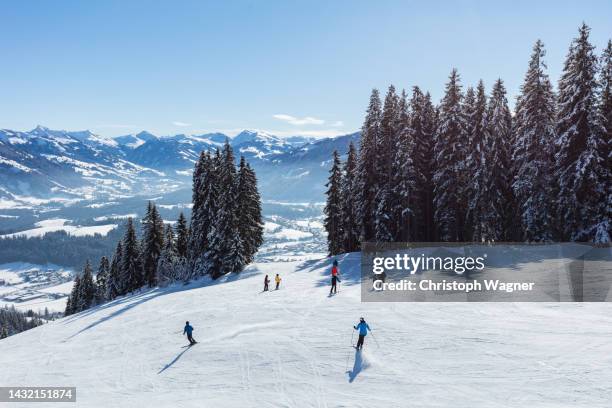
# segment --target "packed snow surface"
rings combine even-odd
[[[251,265],[241,276],[229,276],[214,282],[206,280],[160,289],[150,289],[0,341],[0,385],[77,386],[77,407],[455,407],[609,407],[612,390],[612,306],[608,303],[360,303],[359,254],[339,258],[343,278],[338,295],[328,297],[330,260],[323,257],[295,262],[270,262]],[[355,340],[353,325],[364,315],[374,332],[366,338],[364,351],[358,353],[350,346]],[[264,274],[283,277],[280,291],[262,292]],[[198,344],[188,349],[182,332],[185,320],[191,321]],[[56,406],[37,402],[36,407]]]

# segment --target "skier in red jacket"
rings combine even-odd
[[[332,277],[331,282],[330,295],[337,293],[337,282],[340,282],[339,275],[338,263],[337,260],[334,260],[331,272]]]

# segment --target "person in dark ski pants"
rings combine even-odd
[[[279,288],[279,284],[280,286],[281,279],[278,273],[277,275],[276,273],[275,280],[276,285],[275,290],[278,290]]]
[[[331,282],[330,295],[333,293],[337,293],[337,282],[340,282],[339,275],[338,267],[338,263],[337,260],[334,260],[331,272],[332,276]]]
[[[354,328],[355,330],[359,330],[359,336],[358,341],[356,346],[357,350],[361,350],[363,347],[364,340],[366,335],[368,331],[372,331],[371,330],[369,326],[365,321],[363,317],[361,317],[360,320],[359,324],[357,324]]]
[[[183,335],[187,334],[187,337],[190,343],[190,346],[198,342],[192,337],[192,333],[194,329],[189,323],[189,321],[187,321],[185,326],[184,329]]]
[[[268,287],[270,281],[268,275],[265,275],[264,282],[264,287],[263,291],[268,291],[269,288]]]

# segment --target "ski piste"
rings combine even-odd
[[[58,385],[62,378],[69,378],[83,393],[78,396],[83,406],[135,406],[142,403],[157,406],[177,406],[177,395],[187,394],[204,406],[262,406],[276,400],[293,400],[300,406],[315,402],[329,406],[347,405],[356,399],[369,406],[380,406],[391,401],[403,401],[406,389],[412,389],[411,404],[429,406],[431,392],[440,391],[440,405],[454,406],[470,392],[470,406],[490,407],[494,400],[517,401],[518,386],[535,407],[547,403],[563,407],[569,395],[586,389],[581,399],[599,407],[609,396],[601,382],[610,376],[605,363],[612,354],[608,327],[612,327],[612,317],[606,304],[589,303],[564,305],[541,303],[499,303],[478,309],[467,303],[361,303],[361,285],[351,283],[360,281],[360,253],[339,256],[345,283],[342,294],[329,300],[329,259],[323,254],[300,261],[255,263],[240,275],[147,290],[1,340],[0,364],[12,370],[0,370],[0,383],[30,383]],[[162,373],[156,374],[178,356],[177,349],[184,345],[185,338],[167,330],[188,321],[207,340],[180,357]],[[259,296],[262,274],[281,269],[287,285],[274,296]],[[358,333],[352,328],[361,315],[375,330],[367,335],[356,372],[353,343]],[[498,385],[475,395],[485,376]],[[283,386],[272,399],[268,390],[282,378]],[[385,346],[378,348],[374,339],[385,340]],[[549,360],[534,359],[535,352]],[[590,352],[575,352],[577,345]],[[483,367],[482,354],[488,356]],[[562,354],[563,362],[553,358]]]

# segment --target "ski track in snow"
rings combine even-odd
[[[612,306],[607,303],[360,303],[360,286],[355,284],[359,273],[359,253],[338,258],[343,276],[339,294],[329,297],[329,259],[255,264],[239,279],[228,277],[212,284],[205,280],[184,286],[147,290],[0,341],[0,385],[77,386],[77,407],[373,407],[609,407],[612,399]],[[364,349],[360,353],[351,347],[352,327],[362,315],[375,331],[366,337]],[[280,289],[261,293],[263,274],[280,274],[283,279]],[[182,330],[185,320],[191,321],[198,344],[188,348]],[[56,404],[35,403],[37,408]]]

